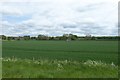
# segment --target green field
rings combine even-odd
[[[116,41],[73,41],[69,42],[63,41],[3,41],[3,47],[2,45],[3,53],[3,57],[10,57],[14,56],[20,58],[33,58],[33,57],[37,59],[39,58],[48,59],[52,59],[67,60],[65,59],[72,60],[82,61],[91,60],[95,60],[100,61],[98,60],[105,62],[114,62],[115,64],[117,63],[118,49],[118,42]]]
[[[118,42],[116,41],[68,41],[70,42],[64,41],[3,41],[2,50],[3,50],[2,54],[3,58],[14,58],[19,59],[20,57],[20,60],[11,62],[7,61],[3,61],[3,77],[45,77],[83,77],[117,77],[117,70],[119,69],[107,65],[111,65],[111,63],[114,63],[116,67],[118,64],[117,59],[118,61]],[[64,70],[60,71],[61,72],[57,71],[57,68],[53,68],[58,64],[51,63],[51,61],[58,61],[55,63],[59,63],[59,61],[65,61],[67,60],[71,62],[72,64],[67,63],[67,65],[62,64],[64,68]],[[83,64],[84,62],[89,61],[89,60],[101,62],[106,65],[103,67],[101,65],[96,67],[90,67],[85,65],[85,67]],[[39,61],[43,60],[43,63],[45,63],[45,65],[39,65],[33,64],[34,60]],[[30,64],[23,62],[26,60],[24,59],[33,60]],[[31,73],[33,72],[34,74],[34,71],[37,71],[36,75],[29,74]],[[76,61],[76,65],[75,66],[74,61]],[[15,74],[17,70],[18,74]],[[28,65],[31,67],[26,67]],[[71,73],[74,71],[74,74]],[[47,59],[47,63],[45,62]],[[92,71],[93,73],[93,74],[91,73]],[[15,67],[16,65],[16,69]],[[23,68],[23,72],[22,70]]]

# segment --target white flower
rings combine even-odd
[[[62,65],[58,63],[58,67],[57,70],[59,70],[64,69]]]

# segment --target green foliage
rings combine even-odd
[[[2,59],[3,63],[3,78],[117,78],[118,72],[118,66],[117,66],[113,64],[109,64],[103,63],[100,61],[92,61],[90,60],[82,62],[77,61],[65,60],[51,60],[43,59],[39,59],[35,60],[37,59],[32,60],[28,59],[12,58],[4,58]]]

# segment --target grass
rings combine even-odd
[[[71,60],[82,61],[91,60],[95,60],[99,61],[100,60],[104,62],[110,63],[115,62],[113,63],[117,64],[118,50],[118,42],[116,41],[73,41],[69,42],[63,41],[3,41],[2,52],[3,52],[2,56],[5,57],[10,57],[15,56],[19,58],[27,58],[32,59],[33,57],[37,59],[41,58],[44,59],[53,59],[64,60],[66,59]]]
[[[92,61],[90,60],[82,62],[77,61],[61,60],[63,61],[59,60],[48,60],[46,59],[42,60],[44,59],[40,60],[42,59],[34,60],[27,59],[13,58],[15,59],[9,58],[4,58],[3,61],[3,78],[117,78],[118,76],[118,66],[117,66],[113,64],[109,64],[103,63],[100,61]]]
[[[117,78],[118,76],[118,42],[116,41],[72,41],[68,42],[64,41],[3,41],[2,50],[3,64],[2,62],[3,68],[3,72],[2,74],[3,78]]]

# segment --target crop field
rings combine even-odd
[[[68,77],[116,77],[117,77],[118,73],[117,75],[118,55],[118,42],[116,41],[68,41],[70,42],[64,41],[3,41],[2,46],[2,53],[3,59],[9,59],[3,61],[3,77],[47,77],[53,78],[54,77],[67,77],[69,76],[67,75],[72,75]],[[89,65],[84,65],[85,62],[88,62],[88,64],[92,64],[93,68]],[[39,72],[33,75],[32,76],[32,71],[34,74],[34,70],[35,71]],[[100,64],[100,66],[94,66],[94,64]],[[62,65],[62,66],[59,71],[58,68],[56,68]],[[40,64],[33,64],[37,61]],[[66,62],[67,60],[67,63],[66,64],[60,62]],[[29,68],[26,67],[28,64]],[[19,74],[14,74],[17,72]],[[74,71],[74,74],[71,73]],[[27,59],[28,61],[27,63],[26,61]],[[73,63],[76,62],[76,64]],[[103,66],[101,65],[102,63],[103,65]],[[30,60],[30,63],[28,63],[29,62]],[[42,60],[42,64],[41,62]],[[109,70],[108,68],[109,66]],[[25,70],[26,68],[26,72]],[[31,75],[30,73],[31,71]],[[93,75],[92,73],[93,71]]]
[[[64,59],[81,61],[86,60],[95,60],[99,61],[100,60],[104,62],[114,62],[116,65],[117,61],[118,49],[118,45],[117,41],[73,41],[69,42],[63,41],[3,41],[2,49],[3,51],[3,57],[10,57],[14,56],[20,58],[31,58],[32,60],[33,56],[35,59],[41,58],[45,59],[53,59],[66,60]]]

